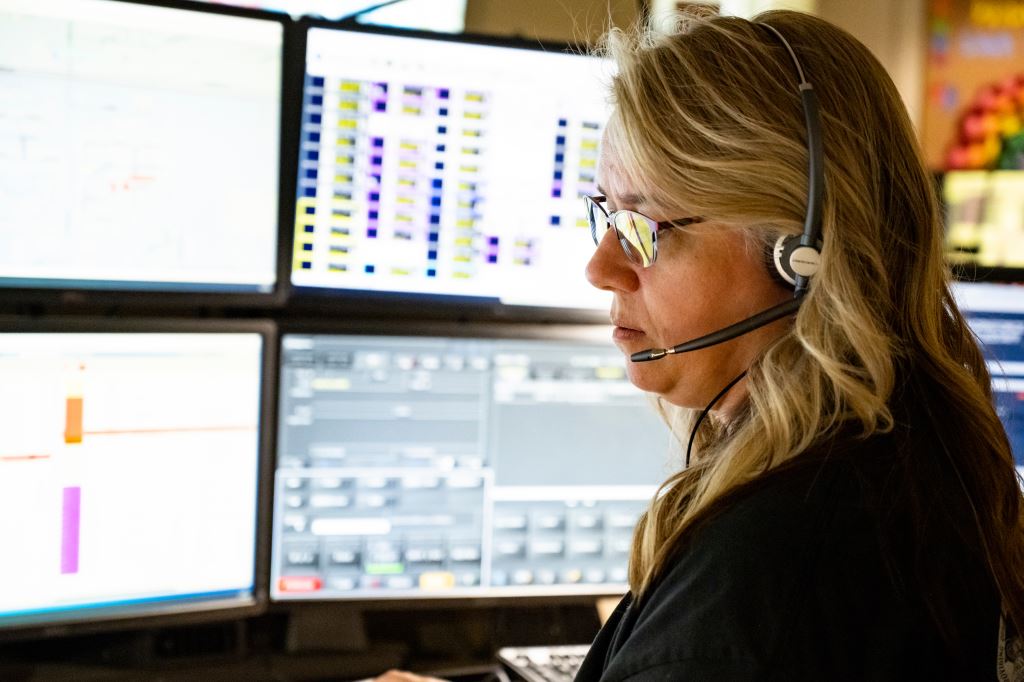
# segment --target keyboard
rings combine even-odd
[[[560,645],[558,646],[530,647],[506,647],[498,650],[498,659],[512,671],[528,682],[571,682],[575,677],[589,649],[589,645]]]

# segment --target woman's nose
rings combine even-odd
[[[631,292],[639,286],[639,279],[634,265],[626,256],[614,230],[609,229],[601,239],[585,270],[587,279],[595,287],[603,290]]]

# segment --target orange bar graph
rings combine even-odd
[[[81,443],[83,434],[83,419],[84,399],[80,396],[69,396],[66,400],[66,419],[64,435],[65,443]]]

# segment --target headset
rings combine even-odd
[[[671,355],[689,352],[720,344],[755,330],[796,312],[802,303],[811,279],[819,270],[821,245],[821,208],[824,179],[824,163],[821,124],[816,94],[791,46],[778,30],[767,24],[756,24],[769,30],[784,46],[796,68],[799,78],[799,88],[807,132],[808,162],[808,196],[803,230],[800,235],[786,235],[779,238],[768,256],[770,263],[769,272],[779,282],[793,287],[794,295],[792,299],[767,309],[734,324],[667,349],[649,349],[633,353],[629,359],[634,362],[652,361]]]

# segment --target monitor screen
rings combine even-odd
[[[289,334],[283,337],[278,445],[271,569],[271,597],[277,599],[368,599],[617,593],[624,591],[633,526],[659,485],[671,472],[669,432],[647,396],[627,382],[623,355],[609,343],[578,333],[575,339],[517,340],[511,339]]]
[[[263,338],[259,333],[1,333],[0,342],[0,542],[6,549],[0,596],[0,629],[244,607],[256,604],[255,572]]]
[[[585,281],[584,268],[593,248],[581,197],[594,192],[599,141],[609,108],[606,92],[611,67],[602,59],[577,54],[313,27],[308,30],[292,280],[297,287],[451,297],[472,297],[489,304],[576,309],[608,310],[609,294],[594,289]]]
[[[106,0],[0,0],[0,275],[0,287],[115,289],[138,291],[271,292],[276,282],[283,22]]]
[[[992,376],[994,396],[997,410],[1007,432],[1018,470],[1024,475],[1024,286],[1008,284],[957,283],[955,293],[971,328],[978,337]]]
[[[1024,171],[952,171],[945,174],[943,181],[943,191],[946,208],[946,233],[947,247],[951,261],[955,263],[1004,268],[1024,268]]]

